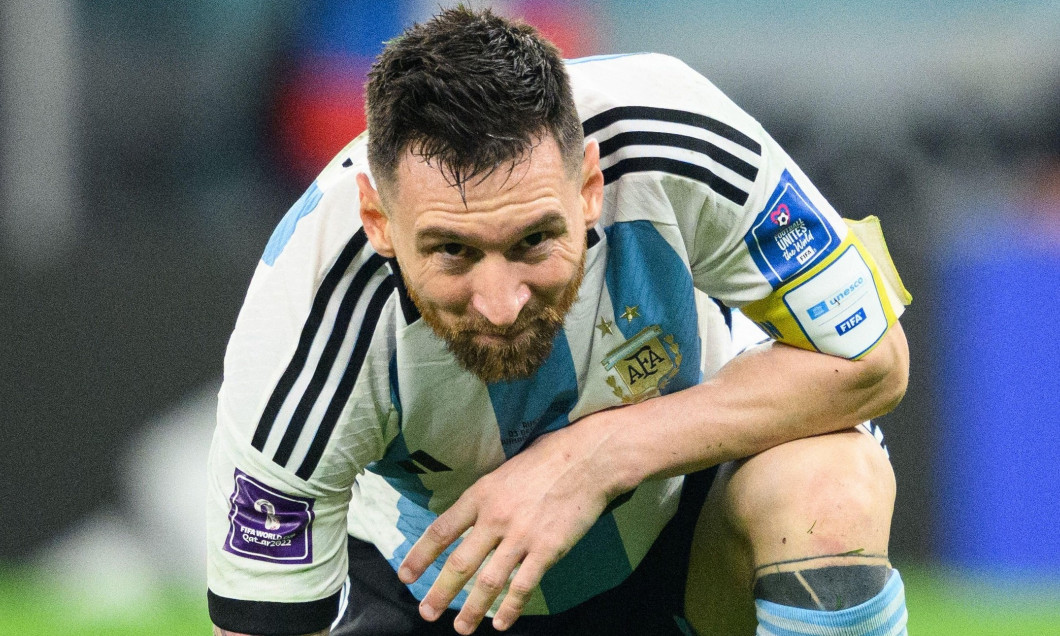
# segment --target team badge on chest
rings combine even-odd
[[[615,395],[628,405],[660,394],[670,380],[679,372],[682,359],[680,348],[672,334],[663,335],[660,325],[650,325],[607,354],[601,363],[608,372],[606,381],[611,387]]]

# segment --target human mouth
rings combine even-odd
[[[476,331],[469,334],[471,340],[483,343],[487,343],[504,342],[505,340],[504,336],[499,334],[487,332]]]
[[[524,333],[526,329],[520,329],[509,332],[476,332],[473,337],[480,342],[495,345],[508,345],[518,340]]]

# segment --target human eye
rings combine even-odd
[[[476,259],[476,252],[470,246],[457,242],[449,241],[433,245],[428,250],[435,259],[439,267],[444,271],[454,273],[466,270]]]
[[[545,258],[550,250],[551,239],[555,236],[547,230],[541,230],[524,235],[514,247],[510,250],[510,257],[522,260],[530,259],[535,261]]]
[[[521,247],[528,248],[533,248],[538,246],[546,240],[547,236],[545,232],[539,231],[528,235],[523,238],[520,244]]]
[[[467,247],[459,243],[451,242],[446,242],[435,247],[436,251],[450,257],[458,257],[466,255]]]

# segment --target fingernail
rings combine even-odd
[[[510,625],[507,620],[499,618],[495,618],[493,621],[493,626],[495,630],[499,631],[503,631],[507,629]]]
[[[431,621],[435,620],[439,616],[440,612],[430,605],[423,602],[420,606],[421,614],[426,620]]]
[[[410,568],[403,565],[399,568],[398,573],[399,579],[403,582],[408,583],[412,578],[412,572]]]
[[[464,619],[456,619],[454,626],[457,631],[463,634],[471,634],[473,630],[471,623]]]

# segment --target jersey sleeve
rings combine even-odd
[[[773,338],[786,344],[852,359],[860,358],[873,349],[911,300],[892,263],[875,216],[856,223],[841,217],[800,169],[769,135],[756,124],[747,128],[761,149],[758,171],[745,203],[737,207],[715,201],[699,211],[691,262],[694,280],[722,301],[737,308]]]
[[[695,287],[730,307],[739,308],[774,339],[799,347],[854,359],[869,353],[911,300],[895,271],[875,218],[853,225],[841,217],[763,127],[702,76],[675,58],[656,54],[636,54],[571,66],[584,88],[579,96],[586,135],[599,140],[606,198],[618,212],[614,221],[650,220],[687,259]]]
[[[396,299],[394,275],[386,261],[372,250],[359,223],[353,160],[359,149],[355,143],[323,173],[278,225],[257,267],[225,354],[224,379],[218,398],[217,424],[208,461],[209,483],[207,514],[209,610],[214,624],[239,633],[304,634],[328,627],[337,615],[341,588],[347,576],[346,518],[354,480],[365,465],[381,457],[395,424],[388,377]]]

